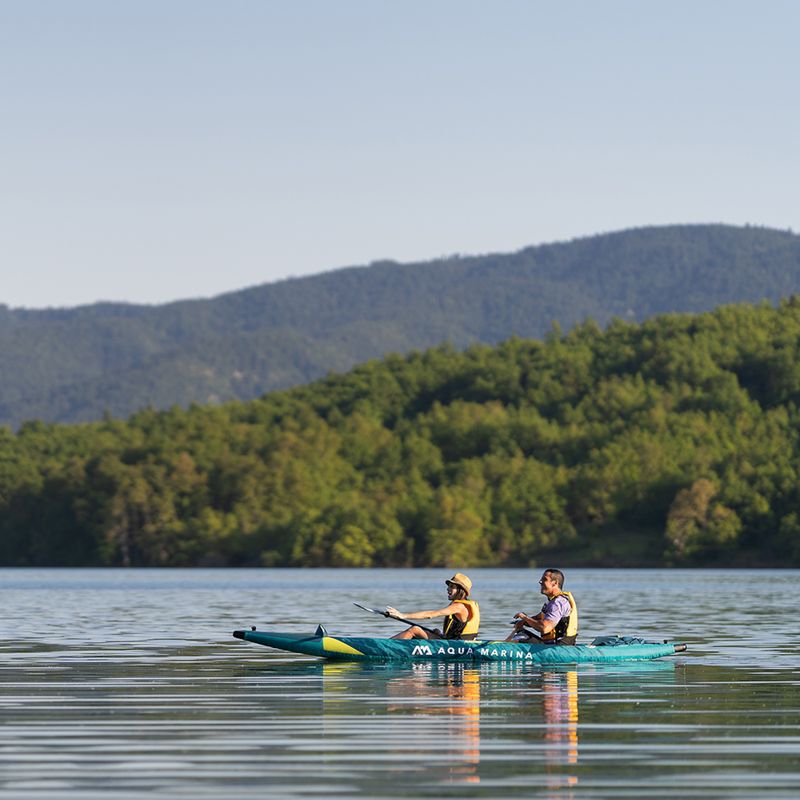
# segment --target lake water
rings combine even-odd
[[[580,602],[582,640],[615,633],[688,642],[687,653],[653,662],[556,668],[522,664],[469,666],[457,664],[371,665],[326,662],[285,654],[231,638],[231,630],[245,626],[310,633],[320,621],[333,634],[390,636],[400,624],[360,611],[353,602],[408,611],[444,605],[447,570],[4,570],[0,571],[0,798],[154,798],[377,797],[727,798],[800,797],[800,571],[568,570],[566,586]],[[513,612],[539,610],[538,570],[469,570],[483,612],[482,638],[505,636]]]

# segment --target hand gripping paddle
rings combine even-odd
[[[387,611],[382,611],[367,607],[354,601],[354,605],[355,605],[365,611],[399,621],[410,626],[415,625],[426,632],[431,634],[435,634],[439,635],[435,630],[424,626],[415,621],[408,620],[400,617],[391,616]]]

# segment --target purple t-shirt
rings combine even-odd
[[[552,621],[557,624],[562,618],[570,617],[571,611],[571,606],[568,599],[561,594],[545,604],[542,610],[544,620]]]

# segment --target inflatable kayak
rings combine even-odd
[[[323,627],[319,626],[313,635],[245,630],[233,631],[233,637],[285,651],[330,659],[348,660],[403,661],[508,661],[545,664],[633,661],[655,659],[686,650],[686,645],[678,643],[654,643],[630,638],[604,637],[586,645],[558,645],[471,640],[401,640],[361,637],[331,637]]]

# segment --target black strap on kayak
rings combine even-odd
[[[425,632],[439,636],[440,636],[439,632],[431,628],[426,627],[418,623],[418,622],[391,615],[387,611],[382,611],[367,607],[354,601],[354,605],[355,605],[365,611],[399,621],[410,626],[414,626],[415,625]]]

